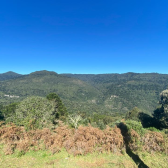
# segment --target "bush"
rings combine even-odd
[[[126,123],[126,125],[129,131],[132,129],[137,132],[140,136],[143,136],[146,132],[146,131],[143,127],[141,123],[141,122],[136,121],[132,120],[127,120]]]
[[[150,127],[146,129],[152,131],[156,132],[160,132],[160,130],[154,127]]]
[[[127,120],[132,120],[139,121],[139,116],[140,110],[136,107],[135,106],[132,110],[127,112],[125,118]]]
[[[15,125],[4,126],[0,128],[0,143],[5,143],[4,153],[7,155],[12,154],[16,152],[17,156],[19,157],[23,156],[26,152],[31,150],[35,151],[42,150],[49,150],[53,154],[60,152],[61,148],[65,148],[69,154],[73,154],[74,156],[79,155],[83,155],[88,153],[97,152],[101,153],[103,152],[107,152],[120,153],[124,146],[123,136],[122,135],[120,129],[116,127],[114,128],[107,127],[104,131],[97,128],[94,128],[90,125],[87,127],[80,126],[76,129],[69,129],[67,125],[64,125],[62,121],[60,121],[57,128],[52,131],[47,128],[34,130],[25,131],[24,127],[15,126]],[[44,158],[47,155],[45,154]]]
[[[79,115],[68,115],[68,122],[72,128],[73,128],[77,129],[79,125],[81,120],[82,120],[82,117]]]
[[[25,126],[28,129],[33,129],[47,127],[51,126],[55,119],[54,111],[54,107],[55,107],[53,102],[51,102],[45,98],[39,97],[31,97],[27,98],[18,104],[16,108],[15,113],[11,114],[11,116],[7,118],[7,122],[13,122],[17,125]]]

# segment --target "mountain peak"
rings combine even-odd
[[[10,71],[0,74],[0,81],[7,80],[15,78],[22,76],[21,74],[16,73],[12,71]]]
[[[17,75],[15,74],[19,75],[21,75],[17,73],[12,71],[9,71],[2,74],[11,75]]]
[[[56,72],[52,71],[43,70],[41,71],[36,71],[29,74],[35,76],[48,75],[58,75]]]

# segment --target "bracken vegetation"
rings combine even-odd
[[[143,136],[139,134],[125,123],[123,123],[128,129],[128,133],[126,130],[123,135],[123,129],[115,127],[113,128],[108,127],[104,130],[92,127],[91,125],[87,126],[79,126],[78,129],[71,128],[70,129],[68,125],[64,125],[62,121],[59,121],[58,128],[51,130],[47,128],[26,131],[24,127],[17,126],[11,123],[6,125],[1,122],[0,133],[0,145],[5,155],[9,155],[17,153],[16,157],[21,157],[32,151],[36,152],[41,151],[48,151],[52,155],[59,155],[65,149],[69,155],[77,156],[81,155],[82,156],[88,155],[90,153],[94,154],[96,152],[98,156],[103,156],[103,153],[112,153],[116,156],[120,156],[121,159],[123,155],[126,158],[127,146],[136,154],[140,154],[142,160],[146,160],[145,156],[150,155],[157,157],[159,153],[163,155],[167,156],[168,152],[168,137],[162,132],[153,132],[146,130]],[[136,167],[133,163],[129,163],[129,158],[126,163],[122,163],[120,159],[120,164],[116,162],[106,164],[107,161],[100,162],[95,164],[89,164],[96,167],[100,164],[101,166],[106,165],[105,167],[111,167],[107,165],[109,164],[115,167],[121,167],[124,165],[127,167]],[[148,161],[144,162],[150,166],[153,163]],[[55,162],[48,162],[52,165]],[[143,129],[138,127],[137,131],[140,129]],[[48,153],[44,155],[49,156]],[[160,157],[160,164],[162,161]],[[85,162],[82,163],[86,166]],[[78,161],[79,166],[80,168],[80,164]]]
[[[83,155],[97,151],[101,153],[105,151],[116,153],[121,153],[121,151],[124,146],[123,137],[122,137],[120,129],[116,127],[116,128],[112,129],[108,127],[103,131],[97,128],[91,126],[85,127],[81,126],[77,129],[71,129],[65,125],[60,122],[59,126],[55,129],[51,131],[47,127],[41,130],[37,130],[25,131],[24,127],[19,127],[13,124],[1,126],[0,131],[0,140],[1,144],[5,144],[4,147],[4,151],[6,155],[14,153],[15,150],[23,151],[25,152],[29,150],[50,150],[53,154],[59,152],[62,148],[66,149],[68,153],[75,155],[73,156],[79,155]]]

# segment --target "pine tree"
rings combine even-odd
[[[65,118],[67,115],[67,110],[63,103],[62,102],[59,96],[55,93],[52,93],[48,94],[46,98],[50,101],[54,102],[55,106],[54,114],[57,119],[65,120]]]

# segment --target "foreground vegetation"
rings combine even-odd
[[[52,155],[52,154],[46,151],[36,151],[38,152],[31,151],[20,157],[19,158],[17,153],[16,153],[12,155],[8,155],[8,156],[4,155],[2,151],[0,151],[0,162],[1,168],[24,168],[22,167],[29,168],[80,168],[95,168],[99,167],[104,168],[112,168],[110,167],[119,168],[139,168],[127,154],[122,155],[118,155],[110,153],[106,153],[100,154],[96,153],[88,154],[84,156],[79,156],[73,157],[75,156],[69,155],[63,148],[60,153]],[[144,153],[140,153],[141,157],[149,168],[166,168],[167,166],[167,156],[162,154],[151,154],[143,152]]]
[[[18,167],[77,167],[122,167],[135,168],[142,164],[152,168],[165,167],[167,166],[168,150],[168,136],[163,132],[157,131],[150,131],[141,127],[143,126],[136,122],[129,121],[127,122],[121,122],[120,129],[116,127],[112,128],[108,127],[103,131],[97,128],[91,127],[81,126],[77,129],[70,128],[61,122],[57,128],[52,131],[46,128],[39,130],[33,130],[27,131],[22,127],[11,124],[5,125],[2,124],[0,128],[0,162],[2,168],[11,167],[15,168]],[[121,126],[126,126],[127,130],[123,129]],[[127,151],[129,147],[131,149],[131,153]]]
[[[74,157],[73,155],[69,155],[63,148],[60,153],[52,155],[52,154],[46,151],[39,151],[35,152],[31,151],[20,157],[19,158],[16,152],[16,154],[5,156],[1,151],[0,154],[1,155],[0,160],[1,168],[8,168],[6,167],[15,168],[19,168],[23,167],[30,168],[81,168],[92,168],[97,167],[108,168],[115,167],[132,168],[136,168],[137,166],[136,165],[130,158],[127,154],[123,155],[110,154],[106,153],[100,154],[96,153],[88,154],[84,156],[78,156]]]

